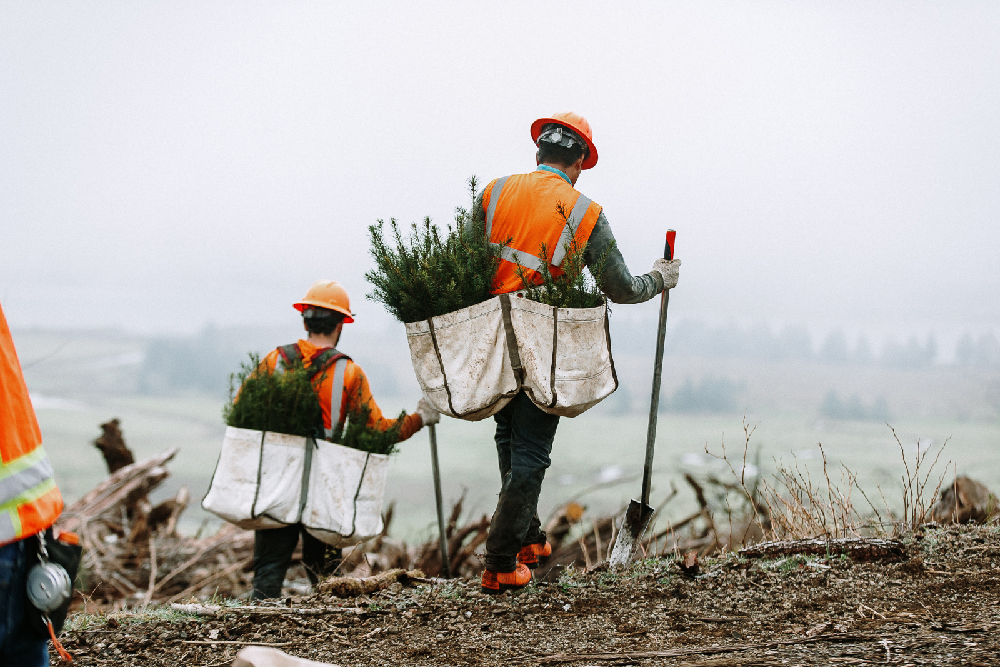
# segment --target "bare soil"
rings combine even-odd
[[[351,599],[311,596],[282,601],[295,608],[343,607],[317,616],[248,614],[235,607],[220,618],[118,613],[72,619],[62,639],[78,665],[229,665],[240,647],[249,643],[270,644],[297,656],[342,665],[564,665],[568,667],[591,665],[740,665],[999,665],[1000,657],[1000,526],[928,528],[906,539],[906,553],[899,561],[862,563],[845,557],[797,556],[774,559],[746,559],[734,554],[702,561],[693,575],[681,571],[682,562],[672,557],[638,561],[624,572],[565,570],[557,582],[533,584],[521,592],[494,597],[480,594],[477,581],[454,581],[405,587],[398,583],[369,597]]]

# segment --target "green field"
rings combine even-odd
[[[199,500],[207,488],[223,436],[219,403],[207,398],[164,398],[106,397],[82,409],[38,409],[38,417],[64,493],[71,500],[83,494],[104,476],[103,459],[89,443],[99,434],[98,423],[115,415],[121,419],[126,440],[140,458],[176,445],[181,451],[169,466],[173,474],[159,494],[166,494],[184,483]],[[750,442],[754,452],[758,446],[763,470],[773,468],[772,457],[789,461],[793,456],[812,469],[819,461],[817,444],[821,442],[831,462],[844,462],[857,473],[864,489],[893,488],[902,472],[899,446],[885,424],[865,422],[825,422],[785,415],[770,415],[750,420],[756,428]],[[641,473],[647,420],[641,415],[594,415],[562,420],[540,506],[543,513],[575,494],[603,481],[633,477]],[[683,472],[725,474],[725,465],[704,455],[705,445],[718,454],[724,440],[730,453],[741,454],[744,440],[742,415],[693,416],[667,413],[660,415],[653,496],[662,497]],[[437,430],[445,499],[453,500],[467,493],[466,508],[473,513],[491,513],[500,481],[492,440],[492,420],[474,423],[445,419]],[[939,445],[950,438],[938,468],[943,472],[946,460],[994,489],[1000,488],[1000,422],[939,418],[898,419],[895,426],[908,456],[914,456],[918,437],[924,444]],[[397,501],[393,534],[415,540],[428,533],[434,520],[433,493],[427,434],[422,431],[403,444],[393,461],[387,501]],[[592,515],[614,511],[637,492],[639,483],[635,480],[589,493],[583,500]],[[183,530],[193,531],[207,515],[194,506],[186,512]],[[684,491],[672,507],[678,513],[690,506],[690,493]]]
[[[742,454],[744,417],[756,429],[750,441],[765,474],[774,469],[774,458],[790,462],[794,456],[805,468],[818,471],[820,442],[831,463],[848,465],[873,497],[880,485],[891,503],[900,495],[894,490],[903,471],[899,446],[885,423],[821,418],[817,409],[827,392],[856,393],[868,402],[878,395],[888,398],[891,422],[912,461],[918,443],[935,448],[948,441],[937,470],[944,472],[945,463],[1000,490],[1000,414],[995,393],[999,374],[942,367],[911,371],[831,366],[814,363],[771,364],[667,357],[663,396],[669,397],[686,378],[725,377],[743,386],[739,409],[725,414],[660,414],[653,497],[655,502],[677,484],[681,492],[666,513],[678,518],[693,504],[692,494],[682,483],[683,472],[725,474],[724,466],[704,454],[705,445],[718,454],[724,441],[730,454]],[[140,395],[135,388],[135,357],[143,351],[143,340],[103,335],[77,338],[57,364],[45,357],[58,347],[59,336],[35,333],[15,336],[45,441],[66,499],[77,499],[105,476],[103,460],[91,443],[100,433],[99,423],[119,417],[126,441],[140,459],[176,445],[181,451],[169,465],[172,475],[155,496],[164,497],[183,484],[189,487],[195,500],[184,516],[182,529],[193,533],[205,519],[215,521],[197,506],[210,481],[224,430],[220,415],[223,401],[218,395],[191,393],[169,396]],[[584,496],[590,516],[614,512],[638,492],[645,443],[648,375],[641,358],[617,354],[622,390],[604,405],[560,425],[540,506],[543,514],[570,497],[603,481],[620,481]],[[490,419],[476,424],[444,419],[438,430],[445,499],[452,502],[465,493],[468,514],[492,513],[499,482]],[[392,534],[414,541],[429,535],[435,520],[427,433],[422,431],[401,445],[391,467],[387,502],[397,502]],[[405,381],[405,356],[399,384],[410,397],[380,397],[378,383],[373,388],[386,414],[414,406],[417,393]]]

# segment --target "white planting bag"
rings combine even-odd
[[[218,463],[208,492],[202,502],[203,508],[236,525],[251,530],[273,528],[301,522],[311,534],[330,545],[341,546],[355,544],[379,534],[383,530],[381,512],[389,461],[389,456],[364,452],[326,441],[277,433],[227,427]]]
[[[510,364],[501,299],[498,297],[454,312],[405,325],[414,370],[424,396],[439,412],[454,417],[475,421],[491,416],[504,407],[520,390],[520,383]]]
[[[406,325],[412,363],[425,398],[439,411],[450,416],[476,421],[496,414],[523,388],[538,407],[549,413],[570,417],[579,415],[614,392],[618,384],[612,357],[606,304],[590,309],[560,309],[513,295],[505,294],[468,308]]]
[[[511,327],[517,343],[523,374],[523,386],[537,406],[548,413],[571,417],[581,414],[614,392],[618,384],[612,357],[606,304],[593,308],[557,308],[524,298],[510,298]]]

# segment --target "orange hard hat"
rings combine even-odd
[[[589,122],[582,116],[573,112],[560,112],[546,118],[539,118],[531,124],[531,136],[536,145],[545,125],[553,123],[565,126],[580,136],[586,143],[589,151],[582,165],[582,169],[589,169],[595,166],[598,160],[598,153],[593,141],[592,131]]]
[[[344,323],[350,323],[354,322],[350,308],[348,292],[337,282],[332,280],[319,280],[311,286],[302,300],[293,305],[299,312],[303,312],[309,305],[333,310],[345,315]]]

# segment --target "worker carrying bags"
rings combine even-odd
[[[520,176],[496,180],[480,195],[474,178],[469,180],[471,207],[457,209],[456,225],[445,233],[427,219],[405,239],[395,221],[391,221],[392,239],[386,239],[382,222],[369,228],[376,269],[365,275],[375,289],[368,297],[384,304],[391,314],[405,324],[413,368],[426,400],[440,413],[475,422],[496,414],[522,389],[541,410],[559,416],[576,417],[614,392],[618,384],[611,352],[607,302],[593,280],[584,273],[587,236],[601,208],[573,190],[578,199],[562,206],[563,189],[552,195],[551,210],[545,209],[555,222],[525,242],[538,256],[496,238],[491,194],[518,190]],[[615,246],[612,238],[588,269],[599,274]]]
[[[265,537],[278,534],[267,530],[300,524],[309,535],[336,547],[355,544],[382,532],[381,512],[390,456],[400,441],[405,440],[427,423],[435,423],[439,415],[422,402],[413,414],[401,413],[397,419],[383,418],[362,368],[336,348],[344,325],[354,320],[346,290],[336,281],[320,280],[294,306],[301,314],[308,339],[276,348],[262,359],[252,353],[239,374],[232,376],[231,401],[224,412],[227,426],[219,461],[203,507],[239,527],[261,531]]]
[[[524,390],[538,407],[548,413],[570,417],[579,415],[614,392],[618,385],[612,356],[606,304],[591,308],[558,308],[513,294],[502,294],[487,301],[453,312],[405,325],[414,370],[425,398],[441,413],[472,421],[487,418],[499,411],[520,391]]]

